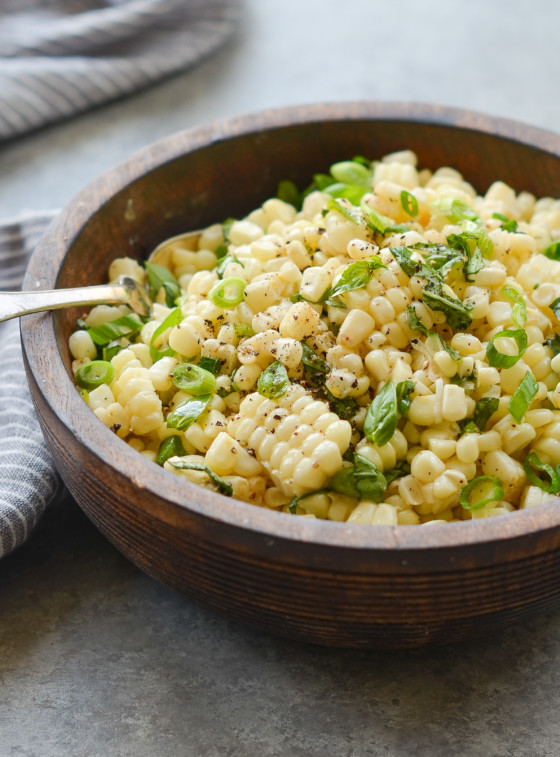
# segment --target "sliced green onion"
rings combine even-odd
[[[532,371],[527,371],[523,379],[511,399],[508,408],[510,413],[518,423],[520,423],[526,411],[539,390],[539,385],[533,376]]]
[[[201,415],[206,409],[211,399],[211,395],[208,394],[188,399],[181,403],[173,410],[169,413],[166,420],[168,428],[174,428],[178,430],[185,430],[191,426]]]
[[[87,329],[88,333],[95,344],[99,346],[104,346],[115,340],[125,336],[130,338],[142,328],[142,323],[135,317],[131,315],[124,315],[112,321]]]
[[[238,259],[236,255],[228,253],[220,260],[215,270],[219,278],[222,279],[224,274],[227,267],[230,263],[235,263],[239,265],[243,268],[245,267],[243,263]]]
[[[215,283],[208,294],[208,297],[212,303],[218,307],[225,308],[231,308],[242,302],[244,298],[244,292],[247,282],[241,278],[233,277],[221,280]]]
[[[176,299],[180,296],[180,287],[176,278],[168,269],[163,266],[147,262],[146,261],[145,266],[150,296],[154,301],[162,288],[164,289],[166,300],[167,307],[173,307]]]
[[[498,478],[487,475],[483,475],[474,479],[461,490],[459,501],[461,506],[465,509],[470,510],[476,510],[480,509],[490,502],[501,501],[504,496],[504,492],[501,481]],[[471,503],[471,496],[476,487],[486,481],[491,482],[493,488],[489,495]]]
[[[164,439],[161,443],[159,447],[155,462],[159,465],[163,466],[167,459],[171,457],[185,455],[185,450],[182,443],[181,437],[178,435],[173,435]]]
[[[368,408],[364,422],[364,434],[370,442],[382,446],[390,441],[396,429],[398,420],[397,411],[397,396],[395,386],[391,381],[387,381],[378,393]]]
[[[530,483],[539,487],[545,491],[552,494],[556,494],[560,493],[560,465],[553,467],[547,464],[543,463],[535,452],[530,452],[524,460],[524,469]],[[549,481],[542,478],[539,474],[549,477]]]
[[[173,385],[180,390],[192,395],[197,396],[209,394],[213,394],[216,390],[216,379],[214,374],[197,365],[189,363],[181,363],[175,366],[171,375]]]
[[[419,209],[418,202],[415,196],[406,190],[402,190],[400,194],[401,205],[403,209],[408,215],[412,217],[416,217],[419,213]]]
[[[183,318],[181,308],[179,306],[170,313],[153,333],[150,343],[150,355],[155,363],[163,357],[175,355],[175,351],[171,349],[161,351],[156,348],[155,345],[159,337],[167,331],[180,323]]]
[[[226,481],[215,473],[210,467],[204,464],[196,462],[192,462],[179,459],[169,458],[169,464],[178,469],[193,470],[203,472],[208,476],[214,485],[218,492],[227,496],[232,496],[233,492],[233,488],[230,483]]]
[[[124,348],[119,341],[113,341],[108,344],[102,348],[101,352],[101,356],[104,361],[110,362],[114,356],[124,349]]]
[[[115,374],[115,370],[111,363],[103,360],[94,360],[80,366],[74,375],[75,382],[80,387],[87,390],[92,390],[104,384],[109,384],[113,381]]]
[[[337,212],[347,220],[356,225],[359,225],[363,223],[363,217],[358,209],[354,205],[349,203],[347,204],[343,202],[340,198],[334,198],[327,203],[327,209]]]
[[[513,303],[512,314],[512,319],[518,328],[523,328],[527,319],[527,311],[525,299],[520,292],[510,285],[506,285],[501,289],[501,294],[506,297],[509,301]]]
[[[486,354],[489,364],[494,367],[503,368],[509,368],[516,364],[526,351],[528,344],[528,340],[527,333],[522,329],[505,329],[494,336],[487,345]],[[511,338],[515,341],[518,351],[518,355],[510,355],[500,352],[494,345],[495,339]]]
[[[371,170],[369,170],[363,165],[356,161],[343,161],[333,164],[330,168],[330,172],[334,179],[338,182],[350,184],[365,185],[370,185],[372,176]]]
[[[275,361],[262,373],[257,382],[257,389],[258,393],[270,399],[275,399],[285,395],[289,388],[290,382],[285,366],[280,361]]]

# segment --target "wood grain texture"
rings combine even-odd
[[[499,518],[429,527],[368,527],[296,518],[228,499],[188,483],[150,463],[112,434],[87,408],[72,385],[67,339],[79,310],[25,317],[22,322],[24,353],[30,386],[47,442],[69,490],[93,522],[126,555],[148,573],[199,602],[271,632],[321,644],[379,648],[409,648],[490,633],[533,613],[556,609],[560,604],[560,506],[555,502]],[[105,281],[109,261],[124,254],[143,259],[157,243],[175,234],[247,212],[275,193],[278,180],[289,177],[304,187],[313,173],[325,170],[331,163],[360,153],[373,158],[408,146],[417,152],[421,166],[455,165],[481,193],[496,179],[539,195],[560,196],[560,137],[519,124],[467,112],[420,105],[369,103],[348,103],[279,110],[210,125],[175,135],[151,146],[91,184],[68,207],[46,235],[33,257],[24,286],[29,289],[91,284]]]

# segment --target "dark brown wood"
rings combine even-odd
[[[94,523],[126,555],[148,573],[203,604],[272,632],[322,644],[378,648],[402,648],[449,642],[494,631],[531,614],[560,606],[560,508],[556,502],[498,518],[432,527],[369,527],[295,518],[231,500],[185,482],[144,459],[116,437],[91,414],[72,385],[67,339],[79,313],[75,310],[27,317],[22,320],[24,355],[31,390],[48,445],[70,491]],[[560,196],[560,137],[528,126],[458,110],[407,104],[349,103],[272,111],[179,133],[146,149],[88,186],[49,230],[34,255],[24,285],[26,289],[84,285],[103,282],[111,259],[126,254],[143,259],[156,244],[172,235],[248,211],[273,194],[280,179],[291,178],[303,185],[333,162],[361,154],[374,158],[397,149],[414,148],[423,166],[453,165],[482,193],[496,178],[539,195]]]

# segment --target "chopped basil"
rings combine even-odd
[[[232,485],[219,476],[208,466],[201,463],[187,461],[179,459],[169,458],[169,464],[178,469],[183,469],[204,472],[211,480],[218,492],[227,496],[232,496],[233,490]]]
[[[259,378],[257,384],[257,389],[258,393],[270,399],[276,399],[286,394],[290,385],[290,380],[285,367],[280,361],[276,361],[267,368],[263,372]]]
[[[358,412],[359,406],[356,400],[352,397],[336,398],[328,389],[326,392],[326,397],[330,410],[338,415],[342,420],[351,420],[356,414]]]
[[[135,317],[131,315],[124,315],[112,321],[87,329],[89,335],[94,343],[101,347],[108,345],[111,342],[125,336],[130,339],[142,329],[142,323]]]
[[[502,484],[498,478],[487,475],[481,475],[474,479],[461,490],[459,502],[464,509],[472,510],[476,510],[480,509],[490,502],[501,501],[504,496],[504,492]],[[492,489],[489,495],[471,503],[471,496],[475,488],[486,481],[492,482]]]
[[[283,201],[293,206],[298,210],[300,210],[302,205],[302,196],[294,182],[290,180],[281,180],[278,185],[276,196]]]
[[[560,336],[556,333],[551,337],[546,339],[544,344],[552,349],[552,350],[555,355],[560,354]]]
[[[396,430],[398,417],[397,414],[397,396],[395,386],[391,381],[387,381],[383,386],[369,406],[364,422],[364,434],[370,442],[382,446],[389,442]]]
[[[155,462],[162,467],[166,460],[171,457],[185,455],[185,450],[182,443],[181,437],[178,435],[173,435],[164,439],[161,443],[159,447]]]
[[[524,298],[513,286],[507,285],[502,288],[501,293],[504,296],[513,303],[512,314],[512,319],[516,327],[521,328],[525,325],[527,318],[527,310]]]
[[[415,384],[411,379],[399,382],[396,386],[397,407],[398,411],[403,418],[408,418],[408,414],[412,400],[411,396],[415,389]]]
[[[375,502],[382,502],[387,486],[387,480],[381,471],[367,458],[355,452],[353,465],[342,469],[329,481],[329,488],[337,493]]]
[[[181,403],[167,415],[167,427],[183,431],[190,427],[201,415],[206,409],[210,401],[212,396],[209,394],[195,397],[186,400]]]
[[[404,233],[409,231],[409,226],[405,224],[393,224],[392,219],[379,213],[366,202],[362,200],[360,207],[366,224],[373,231],[384,235],[390,233]]]
[[[552,494],[556,494],[560,493],[560,465],[551,466],[542,462],[536,453],[532,451],[526,457],[523,464],[528,479],[530,483],[539,487],[545,491]]]
[[[441,291],[433,291],[429,284],[424,287],[423,294],[423,300],[425,304],[433,310],[441,311],[445,314],[447,322],[452,329],[461,331],[465,329],[470,325],[472,318],[470,313],[471,305],[466,305],[459,299]]]
[[[402,208],[409,216],[414,217],[418,216],[419,210],[418,202],[415,196],[406,190],[402,190],[400,194],[400,199]]]
[[[309,498],[313,496],[321,494],[325,494],[331,491],[329,488],[323,488],[318,490],[312,491],[299,496],[295,496],[291,501],[288,507],[289,512],[295,515],[297,512],[297,506],[301,501]]]
[[[542,254],[551,259],[555,260],[560,261],[560,241],[556,241],[546,247]]]
[[[510,413],[519,424],[539,389],[539,385],[532,373],[528,370],[520,384],[511,399],[508,408]]]
[[[491,417],[496,411],[499,405],[499,400],[496,398],[490,398],[486,397],[477,401],[472,418],[467,418],[458,422],[462,433],[479,432],[484,432]]]
[[[518,228],[518,223],[515,219],[510,219],[506,216],[500,213],[495,212],[492,216],[493,218],[501,221],[500,228],[505,231],[512,233],[516,232]]]
[[[549,306],[558,320],[560,320],[560,298],[556,298]]]
[[[145,266],[150,296],[154,301],[163,287],[166,301],[167,307],[173,307],[177,298],[180,296],[181,292],[179,284],[176,278],[166,267],[147,262],[146,261]]]
[[[413,330],[417,330],[426,336],[433,336],[437,337],[442,347],[453,359],[457,361],[461,359],[461,355],[445,341],[441,335],[437,331],[428,330],[421,320],[412,306],[407,306],[407,316],[409,327]]]
[[[528,344],[527,332],[522,329],[506,329],[497,333],[489,342],[486,349],[486,354],[489,364],[494,367],[503,368],[509,368],[516,364],[526,351]],[[494,345],[495,340],[502,338],[513,338],[518,348],[518,355],[509,355],[505,353],[501,353]]]
[[[219,278],[223,279],[224,274],[227,267],[230,263],[236,263],[244,268],[243,263],[238,259],[236,255],[229,253],[222,257],[215,270]]]
[[[201,368],[211,373],[216,376],[220,373],[223,362],[220,358],[211,358],[206,356],[202,356],[199,360],[197,365]]]
[[[320,383],[318,384],[324,383],[326,376],[331,370],[330,366],[321,358],[304,342],[302,342],[302,364],[305,372],[309,380],[315,384]]]
[[[337,284],[333,288],[330,296],[334,297],[347,292],[363,288],[372,280],[373,275],[376,270],[386,267],[378,256],[373,256],[367,260],[358,260],[348,266],[342,274]]]

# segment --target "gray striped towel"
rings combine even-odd
[[[131,93],[196,63],[225,41],[239,15],[242,0],[48,0],[3,0],[0,4],[0,140],[7,139]],[[18,320],[0,323],[0,557],[9,553],[25,540],[47,506],[58,494],[61,484],[42,437],[26,384],[20,345]],[[29,257],[40,236],[57,211],[39,213],[29,213],[16,220],[0,224],[0,289],[13,290],[20,288]]]
[[[0,140],[9,138],[137,91],[165,77],[193,66],[225,41],[239,15],[242,0],[48,0],[4,0],[0,5]]]

